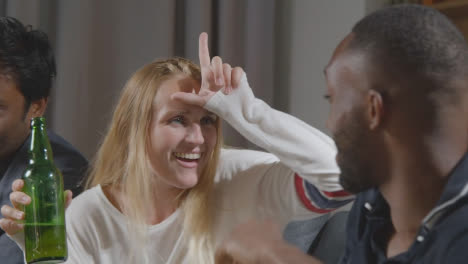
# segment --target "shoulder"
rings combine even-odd
[[[347,218],[346,229],[346,237],[345,252],[341,263],[348,263],[355,262],[356,259],[365,259],[364,255],[368,254],[367,251],[370,247],[369,242],[372,240],[369,236],[370,232],[366,232],[366,229],[370,227],[369,223],[367,222],[368,216],[374,208],[376,200],[380,200],[380,192],[376,189],[371,189],[355,195],[355,200]],[[350,260],[353,258],[354,262]]]
[[[91,217],[98,211],[100,211],[103,204],[101,195],[102,191],[99,186],[96,186],[83,192],[79,196],[74,197],[70,205],[66,211],[67,217],[72,219],[75,218],[80,218],[80,219]]]
[[[56,166],[62,173],[64,181],[64,188],[72,190],[74,194],[79,194],[82,190],[82,181],[85,175],[88,168],[88,162],[84,156],[68,142],[64,139],[58,135],[50,131],[48,131],[49,140],[51,144],[52,149],[54,158],[54,162]]]
[[[467,248],[468,242],[468,228],[463,228],[463,230],[459,232],[455,235],[449,239],[448,243],[445,246],[445,253],[441,260],[445,263],[465,263],[468,258],[468,252]],[[466,217],[465,220],[466,222]]]
[[[347,224],[347,238],[350,243],[347,245],[354,245],[363,239],[368,239],[366,238],[362,238],[363,235],[367,226],[366,215],[372,210],[376,200],[380,195],[377,189],[373,189],[360,193],[355,196],[355,200],[351,209],[349,213]]]
[[[66,211],[66,226],[67,232],[69,253],[71,257],[81,256],[79,257],[93,256],[95,257],[103,253],[99,251],[101,250],[103,243],[107,245],[118,240],[115,234],[122,234],[125,227],[125,221],[115,215],[106,203],[105,197],[100,186],[96,186],[85,191],[73,199],[72,203]]]
[[[71,163],[79,165],[87,165],[87,161],[85,157],[72,145],[70,143],[60,136],[51,131],[48,131],[48,135],[54,155],[54,159]]]
[[[104,194],[101,187],[99,185],[85,191],[72,200],[72,202],[66,212],[67,229],[71,229],[73,233],[88,233],[89,236],[94,236],[98,233],[104,234],[110,232],[116,231],[117,226],[125,226],[126,221],[124,216],[111,203]],[[96,233],[95,235],[91,234]]]
[[[82,218],[85,217],[96,218],[100,221],[104,218],[110,218],[117,219],[118,222],[125,218],[123,214],[112,204],[104,193],[101,186],[97,185],[85,191],[72,200],[71,204],[67,210],[67,215],[74,216]]]
[[[459,206],[455,206],[448,216],[444,217],[439,224],[434,227],[435,234],[434,239],[434,245],[437,249],[443,252],[444,263],[464,263],[468,257],[468,252],[467,248],[468,242],[468,225],[465,223],[468,218],[468,198],[465,197],[459,204]]]

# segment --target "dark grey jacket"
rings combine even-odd
[[[368,263],[377,264],[398,264],[402,263],[423,264],[433,263],[438,264],[443,263],[451,264],[468,263],[468,152],[460,161],[450,174],[448,181],[436,206],[423,220],[418,234],[415,241],[408,251],[390,258],[386,258],[386,242],[382,234],[391,228],[390,210],[388,205],[379,191],[374,189],[359,194],[349,215],[347,227],[347,247],[342,264],[364,264]]]
[[[49,131],[48,134],[52,149],[55,163],[59,170],[62,172],[64,180],[64,188],[72,190],[74,197],[83,191],[81,184],[88,165],[87,160],[69,143],[59,136]],[[27,165],[29,160],[27,151],[30,144],[30,136],[14,156],[10,164],[4,174],[0,179],[0,206],[6,204],[10,204],[9,195],[11,192],[11,186],[13,181],[21,177]],[[23,254],[13,241],[8,238],[4,231],[0,229],[0,263],[5,264],[18,264],[23,263]],[[3,217],[0,211],[0,217]]]

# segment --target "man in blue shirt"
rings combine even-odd
[[[468,257],[468,51],[466,40],[456,27],[443,15],[434,9],[417,5],[402,5],[376,11],[358,22],[338,46],[325,70],[327,85],[326,97],[331,105],[328,123],[338,149],[337,162],[341,169],[340,181],[343,187],[350,192],[357,193],[356,200],[348,218],[347,231],[347,246],[341,263],[467,263]],[[251,223],[236,230],[218,251],[218,263],[229,263],[234,260],[238,263],[316,263],[317,260],[296,251],[282,242],[280,237],[271,231],[271,225]]]
[[[21,177],[29,160],[27,152],[30,142],[30,118],[44,115],[51,86],[56,73],[54,56],[47,37],[45,33],[25,27],[22,23],[13,18],[1,17],[0,22],[0,205],[11,205],[9,197],[12,187],[12,182]],[[83,190],[80,184],[87,167],[87,160],[64,139],[49,131],[49,137],[56,165],[62,172],[64,179],[64,188],[72,190],[75,196]],[[23,263],[23,253],[15,243],[0,228],[0,263],[5,264],[16,264]],[[3,210],[8,210],[10,206],[3,206],[0,218],[3,218]]]

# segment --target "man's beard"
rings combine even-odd
[[[333,137],[335,141],[338,151],[336,160],[341,172],[340,179],[340,183],[345,190],[352,193],[358,193],[377,186],[378,180],[377,175],[373,175],[372,166],[374,162],[370,149],[372,147],[370,141],[370,132],[366,127],[364,119],[359,111],[353,111],[349,117],[343,119],[343,122],[336,130]]]

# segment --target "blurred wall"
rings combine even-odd
[[[323,97],[325,90],[323,71],[336,45],[351,29],[352,25],[367,13],[385,5],[386,0],[255,0],[134,0],[79,0],[0,0],[0,13],[16,17],[25,23],[46,31],[56,51],[58,74],[48,111],[49,123],[53,129],[79,148],[89,159],[93,156],[110,119],[113,106],[125,82],[136,69],[156,58],[178,55],[198,61],[198,35],[202,30],[210,33],[212,55],[219,55],[228,62],[245,68],[255,94],[277,109],[288,112],[326,132],[325,123],[329,108]],[[227,143],[234,146],[256,148],[226,125],[225,136]]]
[[[74,144],[89,158],[93,156],[105,132],[112,114],[112,110],[127,79],[140,67],[156,58],[161,58],[172,56],[174,49],[174,1],[139,0],[137,5],[132,1],[123,0],[103,1],[86,0],[74,1],[62,1],[58,6],[57,41],[57,59],[58,73],[53,96],[51,116],[54,130],[68,139]]]
[[[295,0],[291,18],[290,69],[290,81],[288,86],[290,94],[289,101],[289,109],[290,113],[308,123],[326,132],[326,122],[328,111],[328,102],[323,99],[326,89],[323,71],[338,43],[350,32],[353,25],[365,15],[366,8],[365,0],[344,1],[340,0],[317,0],[313,1],[301,0]]]

